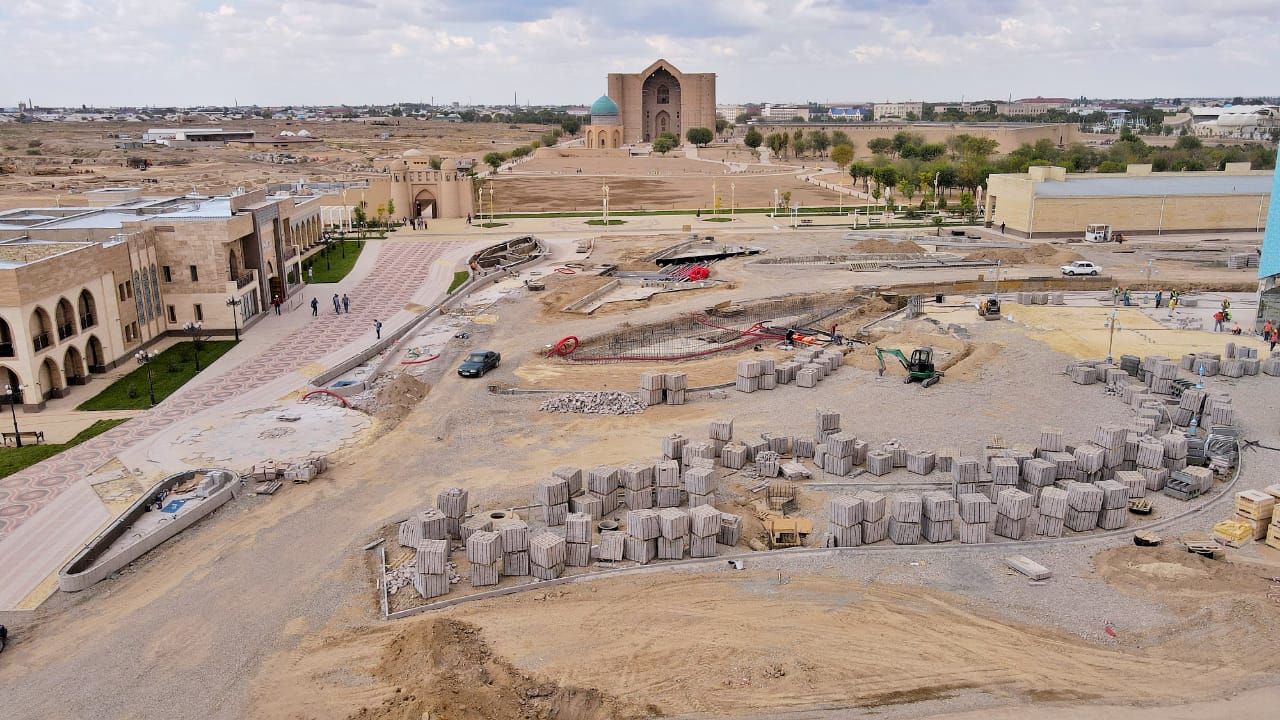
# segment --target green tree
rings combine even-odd
[[[832,147],[844,145],[854,146],[848,134],[842,130],[836,130],[831,133],[831,143]]]
[[[810,142],[802,137],[793,141],[793,150],[797,158],[798,158],[806,154],[810,148]]]
[[[783,151],[787,145],[787,135],[780,133],[771,133],[763,140],[775,157],[781,157]]]
[[[1203,147],[1203,143],[1197,136],[1190,135],[1180,137],[1175,141],[1174,148],[1178,150],[1198,150]]]
[[[742,112],[735,117],[734,122],[739,125],[748,123],[751,117],[750,113]]]
[[[850,175],[856,180],[861,180],[864,184],[864,190],[869,191],[869,180],[872,175],[874,168],[870,165],[861,161],[851,163],[849,170]]]
[[[686,133],[686,137],[689,142],[699,147],[703,147],[712,142],[714,138],[714,134],[711,129],[703,127],[695,127],[689,129]]]
[[[899,179],[899,175],[896,169],[891,166],[884,166],[875,169],[872,173],[872,177],[880,187],[891,188],[896,186]]]
[[[824,154],[831,145],[831,140],[828,134],[822,130],[811,131],[808,135],[808,142],[810,147],[821,156]]]
[[[571,117],[564,120],[559,124],[564,133],[570,136],[575,136],[580,130],[582,125],[581,120],[576,117]]]
[[[731,123],[727,120],[721,117],[716,117],[715,130],[717,134],[723,134],[732,127]]]
[[[505,154],[498,152],[490,152],[483,156],[483,162],[487,164],[496,172],[498,169],[507,158]]]
[[[665,154],[673,150],[677,145],[676,141],[666,134],[662,134],[653,141],[652,147],[654,151],[665,156]]]
[[[874,154],[886,154],[893,151],[893,140],[889,138],[876,137],[867,142],[867,146],[870,152]]]
[[[975,215],[977,209],[973,193],[967,191],[960,193],[959,202],[959,208],[961,212],[971,218]]]
[[[746,133],[743,140],[744,144],[750,149],[755,150],[759,148],[764,142],[764,138],[760,132],[755,128],[751,126]]]
[[[385,226],[386,219],[388,215],[386,203],[377,205],[375,212],[376,214],[377,225],[381,227]]]
[[[396,207],[393,199],[388,199],[386,206],[387,215],[390,220],[394,220],[394,216],[396,211]]]
[[[911,201],[915,194],[917,188],[916,184],[906,177],[902,177],[897,184],[897,188],[899,192],[907,201]]]
[[[363,235],[364,228],[368,220],[364,202],[362,201],[355,206],[352,211],[352,221],[359,231],[361,239]]]
[[[830,156],[831,160],[836,163],[842,172],[852,162],[854,155],[853,148],[847,144],[837,145],[831,149]]]
[[[1097,172],[1102,173],[1124,173],[1127,169],[1127,165],[1124,163],[1111,160],[1101,162],[1097,168]]]
[[[532,152],[532,148],[528,146],[520,146],[511,150],[510,153],[511,157],[515,158],[519,158],[527,156]]]

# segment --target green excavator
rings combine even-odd
[[[876,347],[875,352],[880,366],[878,375],[883,376],[886,370],[884,356],[888,355],[896,358],[903,366],[907,373],[904,383],[910,383],[917,380],[921,382],[923,387],[929,387],[939,381],[944,373],[935,369],[931,347],[916,348],[908,359],[902,351],[897,349]]]

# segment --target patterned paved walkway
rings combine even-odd
[[[331,302],[320,297],[320,316],[281,340],[259,355],[173,395],[154,408],[88,442],[0,480],[0,542],[74,482],[124,450],[182,420],[251,391],[346,346],[372,330],[373,319],[386,320],[404,308],[429,275],[432,263],[461,244],[453,242],[405,242],[385,241],[369,275],[356,286],[345,291],[353,299],[351,314],[334,315]],[[310,312],[309,306],[295,312]]]

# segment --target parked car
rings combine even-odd
[[[470,354],[458,368],[458,374],[463,377],[481,377],[490,370],[498,367],[501,358],[500,353],[493,351],[475,351]]]
[[[1102,266],[1086,261],[1081,260],[1072,262],[1068,265],[1061,266],[1061,272],[1065,275],[1099,275],[1103,270]]]

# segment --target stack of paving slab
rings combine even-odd
[[[599,536],[599,541],[596,547],[596,556],[599,561],[606,562],[617,562],[623,560],[625,556],[627,533],[620,531],[600,531]]]
[[[682,502],[682,475],[679,461],[671,459],[660,460],[655,466],[656,498],[656,506],[661,508],[678,507]]]
[[[529,574],[540,580],[550,580],[560,577],[563,573],[566,566],[567,556],[567,544],[565,538],[550,532],[542,532],[530,538],[528,544]]]
[[[862,502],[862,517],[861,540],[862,544],[870,544],[884,540],[888,535],[889,516],[887,499],[885,495],[871,490],[863,490],[854,492],[854,496]]]
[[[587,494],[599,500],[601,517],[607,516],[617,510],[618,505],[619,474],[617,469],[606,465],[601,465],[589,470],[587,480]]]
[[[659,528],[660,534],[656,542],[656,559],[679,560],[683,558],[689,541],[690,517],[687,511],[677,508],[665,508],[658,511]]]
[[[800,365],[795,374],[795,380],[798,387],[812,388],[828,374],[829,366],[818,360],[822,353],[820,349],[810,348],[797,352],[794,362]]]
[[[921,529],[924,539],[931,543],[950,542],[954,537],[955,521],[959,502],[951,494],[943,491],[931,491],[921,494],[922,506],[922,514]]]
[[[689,514],[690,526],[689,530],[690,534],[689,548],[690,556],[694,558],[707,558],[716,556],[717,537],[722,527],[722,515],[713,505],[703,505],[690,509]]]
[[[829,542],[823,544],[836,547],[856,547],[862,545],[862,524],[864,520],[862,499],[853,495],[836,495],[829,498],[827,505]]]
[[[493,520],[489,517],[487,513],[477,513],[463,521],[460,526],[460,539],[465,542],[473,533],[480,531],[489,531],[493,529]]]
[[[775,385],[780,385],[792,383],[796,380],[798,372],[802,367],[802,363],[793,360],[789,360],[780,363],[776,363],[774,368],[775,380]]]
[[[462,539],[462,520],[467,516],[467,490],[460,488],[444,488],[435,499],[435,509],[444,513],[444,528],[452,539]]]
[[[771,450],[761,450],[756,453],[755,465],[758,476],[766,478],[778,477],[781,473],[782,464],[780,454]],[[689,504],[693,505],[692,498]]]
[[[732,547],[737,544],[741,537],[743,523],[741,517],[734,514],[721,512],[720,526],[716,538],[718,544],[724,545]]]
[[[471,534],[466,541],[466,553],[469,566],[469,575],[471,584],[476,587],[496,585],[499,580],[499,566],[503,553],[502,539],[500,533],[489,531],[478,531]]]
[[[654,467],[650,465],[642,465],[631,463],[620,467],[618,473],[623,490],[624,504],[629,509],[648,509],[654,507],[656,502],[654,481]]]
[[[1040,497],[1045,488],[1053,486],[1057,478],[1057,465],[1052,461],[1045,459],[1031,457],[1022,461],[1020,467],[1017,488],[1033,496],[1033,502],[1039,503]]]
[[[714,504],[714,494],[717,488],[716,469],[712,466],[697,465],[686,468],[683,474],[684,489],[688,496],[688,502],[691,507]]]
[[[695,441],[685,445],[682,451],[681,463],[686,468],[701,465],[714,465],[717,453],[715,445],[709,442]]]
[[[997,493],[1001,490],[1011,487],[1019,488],[1023,485],[1021,467],[1022,463],[1017,457],[1008,457],[1006,453],[1000,456],[989,458],[988,467],[992,483],[992,493]],[[1027,491],[1033,495],[1033,500],[1039,493]],[[960,483],[956,483],[957,490]]]
[[[400,524],[398,531],[398,541],[403,546],[416,549],[422,540],[446,540],[450,538],[446,516],[439,509],[430,508],[419,512]]]
[[[1015,488],[1006,488],[996,493],[995,510],[995,518],[993,530],[995,534],[1009,539],[1020,540],[1026,537],[1028,521],[1033,509],[1033,498],[1029,493],[1023,492]]]
[[[525,521],[513,518],[499,522],[495,526],[494,530],[498,533],[501,539],[502,561],[502,574],[506,576],[526,576],[530,574],[530,542],[528,525]]]
[[[1064,528],[1064,520],[1069,510],[1069,494],[1067,490],[1055,487],[1044,487],[1040,493],[1039,498],[1039,508],[1036,531],[1038,535],[1054,538],[1061,536]]]
[[[958,531],[959,539],[962,544],[975,544],[987,542],[989,527],[995,516],[995,506],[986,496],[979,493],[964,493],[957,497]]]
[[[604,500],[599,496],[583,491],[583,474],[581,469],[573,466],[560,466],[553,471],[553,477],[563,479],[567,483],[570,496],[569,509],[570,513],[585,513],[597,520],[604,516]]]
[[[715,450],[715,456],[720,457],[723,449],[727,444],[733,440],[733,430],[734,422],[732,418],[723,418],[712,420],[709,425],[708,436]]]
[[[646,564],[657,558],[657,540],[661,533],[661,529],[658,511],[652,510],[630,510],[626,516],[625,558],[641,564]]]
[[[1129,430],[1123,426],[1112,424],[1106,424],[1096,427],[1093,445],[1102,448],[1104,453],[1103,462],[1104,477],[1110,477],[1123,465],[1126,446],[1126,440],[1129,434]]]
[[[889,498],[888,509],[889,518],[888,525],[888,535],[891,541],[898,545],[918,545],[922,536],[921,523],[923,512],[923,502],[920,495],[907,493],[894,495]]]
[[[450,584],[448,556],[449,552],[449,541],[445,539],[423,539],[417,543],[415,561],[416,571],[413,582],[415,588],[424,599],[430,599],[442,596],[449,592]]]
[[[738,360],[735,387],[739,392],[751,393],[761,389],[761,376],[763,372],[763,363],[759,360]]]
[[[1272,377],[1280,376],[1280,351],[1272,352],[1270,356],[1261,363],[1261,372]]]
[[[1114,475],[1112,479],[1126,486],[1128,493],[1130,499],[1142,498],[1146,496],[1147,490],[1147,482],[1145,476],[1136,470],[1118,470]]]
[[[642,404],[646,406],[654,406],[665,402],[666,378],[665,373],[651,372],[641,373],[640,382],[640,399]]]
[[[671,372],[665,374],[665,386],[666,404],[671,405],[682,405],[686,403],[687,383],[687,375],[683,372]]]
[[[824,471],[833,474],[843,476],[850,474],[857,461],[858,443],[856,436],[848,432],[836,432],[826,437],[825,441],[821,443],[815,451],[815,464],[819,464],[819,457]],[[891,469],[891,458],[884,456],[885,474]],[[870,466],[871,454],[882,455],[884,453],[873,453],[867,452],[867,461]]]
[[[1137,471],[1143,475],[1147,483],[1147,490],[1153,492],[1162,490],[1165,486],[1169,477],[1169,470],[1165,465],[1165,447],[1163,442],[1159,439],[1151,437],[1143,437],[1138,440],[1135,461]]]
[[[1234,424],[1234,414],[1230,396],[1218,394],[1207,397],[1205,403],[1204,413],[1207,425],[1229,426]]]
[[[1095,485],[1079,482],[1068,482],[1064,488],[1067,494],[1067,507],[1064,517],[1064,525],[1071,530],[1078,532],[1084,532],[1097,528],[1099,516],[1103,508],[1104,496],[1104,491]],[[1043,510],[1043,494],[1042,496],[1042,514]]]
[[[905,454],[905,466],[908,472],[922,476],[932,474],[936,463],[936,457],[933,452],[926,450],[920,450],[909,452],[903,451]]]
[[[1099,514],[1097,525],[1100,529],[1109,530],[1119,529],[1125,526],[1128,515],[1129,487],[1125,484],[1114,480],[1104,480],[1095,484],[1096,488],[1102,491],[1103,495],[1102,508]]]
[[[1202,411],[1207,392],[1192,388],[1184,390],[1179,400],[1178,406],[1172,412],[1172,421],[1174,425],[1181,427],[1188,427],[1192,419],[1198,417]]]
[[[562,525],[569,512],[569,485],[566,479],[555,477],[539,479],[535,484],[534,503],[541,505],[545,524],[549,526],[555,526]]]
[[[565,565],[571,567],[585,567],[590,563],[591,545],[593,530],[593,519],[588,513],[571,513],[565,519]]]
[[[976,457],[970,456],[951,456],[949,465],[952,477],[953,491],[955,495],[978,492],[981,480],[980,463]]]

